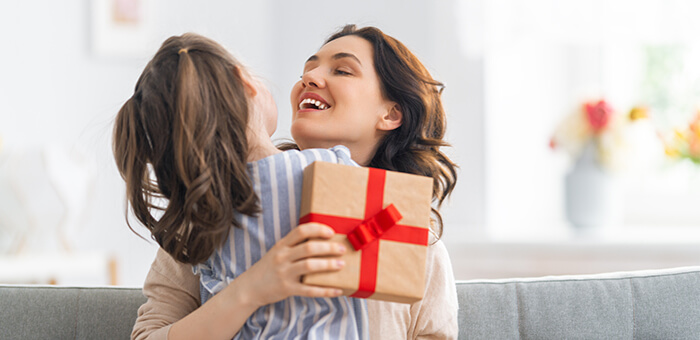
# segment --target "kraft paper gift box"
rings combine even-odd
[[[432,178],[410,174],[317,161],[308,166],[304,172],[300,223],[317,222],[331,226],[336,232],[331,241],[344,243],[348,251],[342,258],[346,265],[339,271],[306,275],[302,282],[313,285],[340,288],[345,295],[396,302],[411,303],[422,299],[424,293],[426,256],[431,215],[432,188]]]

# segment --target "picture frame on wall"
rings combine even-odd
[[[153,51],[154,19],[152,7],[154,0],[91,0],[91,49],[96,56],[105,57],[139,58],[149,56]]]

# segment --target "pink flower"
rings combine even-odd
[[[588,122],[590,125],[594,133],[598,133],[606,127],[609,123],[614,112],[612,108],[608,103],[603,100],[601,100],[596,103],[588,103],[584,104],[584,108]]]

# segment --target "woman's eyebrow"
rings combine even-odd
[[[362,64],[359,59],[353,54],[344,52],[340,52],[335,54],[334,54],[332,58],[335,60],[346,58],[350,58],[355,60],[361,67],[362,65]]]
[[[307,59],[305,63],[312,62],[310,61],[315,61],[319,59],[317,55],[313,55],[311,56]]]
[[[345,52],[341,52],[334,54],[331,58],[335,60],[346,58],[350,58],[354,60],[361,66],[362,66],[362,64],[360,60],[353,54]],[[320,58],[316,55],[312,55],[307,59],[305,63],[312,62],[312,61],[316,61]]]

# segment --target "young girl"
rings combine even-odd
[[[164,251],[180,262],[192,265],[201,280],[201,302],[226,303],[225,300],[211,298],[225,287],[234,287],[237,294],[222,296],[234,300],[231,311],[220,310],[220,316],[202,315],[203,319],[222,320],[221,325],[211,321],[208,327],[171,330],[171,337],[206,338],[283,339],[317,337],[344,338],[368,338],[366,308],[364,300],[340,296],[340,290],[302,285],[299,278],[304,274],[339,269],[344,264],[336,257],[344,252],[341,245],[313,240],[332,236],[332,230],[322,225],[312,224],[297,228],[303,168],[316,160],[356,165],[345,147],[280,152],[269,139],[276,126],[276,107],[265,87],[253,79],[225,49],[213,41],[195,34],[185,34],[165,41],[143,72],[136,85],[134,93],[117,114],[114,132],[114,155],[119,170],[126,183],[128,200],[137,219],[148,229]]]
[[[440,98],[441,84],[435,81],[421,63],[402,43],[373,27],[357,28],[350,24],[330,38],[317,53],[307,60],[301,79],[292,90],[291,101],[293,115],[292,134],[301,149],[342,144],[350,148],[354,161],[364,165],[434,177],[433,197],[438,206],[454,188],[456,177],[455,166],[439,149],[443,146],[446,121]],[[175,339],[180,329],[215,327],[217,315],[225,315],[225,310],[242,304],[234,297],[247,287],[234,287],[235,281],[206,303],[199,302],[199,280],[188,267],[176,261],[165,252],[159,251],[144,284],[143,290],[148,300],[141,308],[131,337],[137,339]],[[413,339],[418,338],[457,339],[457,300],[454,280],[448,255],[444,246],[438,239],[442,229],[441,219],[435,210],[435,233],[427,254],[426,290],[423,300],[410,305],[371,300],[367,301],[371,339]],[[282,262],[286,253],[269,251],[258,263],[269,263],[273,258]],[[296,242],[295,231],[310,228],[309,224],[300,226],[279,242],[285,244]],[[256,265],[247,272],[276,272],[273,268]],[[222,298],[219,303],[212,303],[218,297]],[[311,104],[306,98],[314,98]]]

